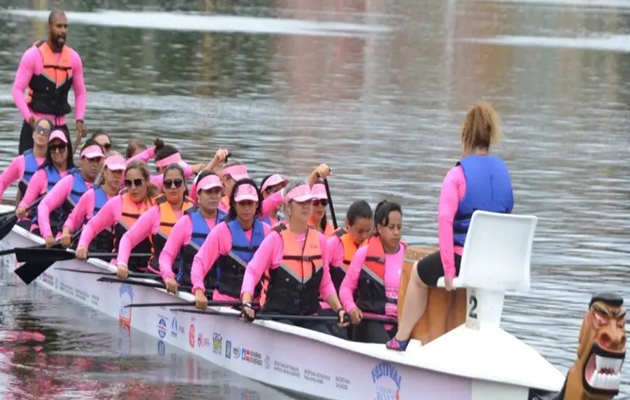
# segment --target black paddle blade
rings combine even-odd
[[[18,268],[14,271],[20,278],[24,283],[28,285],[38,278],[41,274],[45,272],[56,261],[52,261],[45,262],[39,261],[41,262],[28,262],[24,264]]]
[[[18,262],[37,263],[50,262],[51,264],[57,261],[71,260],[75,258],[75,254],[64,249],[56,248],[48,248],[30,247],[28,248],[16,248],[15,251],[16,257]]]
[[[9,215],[3,218],[0,217],[0,241],[10,233],[17,222],[18,221],[18,217],[13,213],[12,215]]]

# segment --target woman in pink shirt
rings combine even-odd
[[[224,195],[221,200],[220,207],[222,211],[228,212],[230,207],[230,198],[234,187],[237,181],[250,178],[245,165],[239,161],[229,161],[223,168],[221,172],[221,178],[224,189]]]
[[[37,210],[33,210],[28,216],[25,209],[43,194],[49,191],[64,177],[75,169],[72,152],[72,147],[67,132],[60,130],[53,130],[48,138],[48,143],[45,160],[38,170],[33,176],[28,185],[27,189],[16,210],[16,215],[22,219],[29,217],[32,219],[31,232],[39,235],[40,231],[37,222]]]
[[[159,196],[155,200],[155,205],[142,215],[138,220],[121,238],[117,257],[118,271],[118,277],[125,280],[128,276],[128,267],[129,257],[132,249],[142,242],[148,239],[151,244],[151,250],[152,256],[147,265],[135,267],[141,270],[148,268],[152,273],[159,274],[159,257],[174,226],[186,210],[194,206],[192,202],[187,196],[187,190],[184,170],[179,164],[170,164],[165,169],[163,173],[164,194]]]
[[[36,121],[35,128],[32,135],[34,144],[33,149],[29,149],[23,154],[13,159],[9,165],[0,176],[0,199],[8,187],[16,181],[20,180],[18,186],[18,201],[23,198],[30,180],[45,160],[49,135],[51,134],[53,126],[53,122],[46,118]]]
[[[168,291],[177,294],[179,285],[191,286],[191,271],[194,258],[210,232],[225,218],[226,214],[218,209],[219,202],[221,198],[223,188],[219,176],[209,171],[202,171],[197,177],[193,186],[198,192],[198,207],[193,207],[187,210],[184,216],[178,220],[168,238],[159,258],[159,266],[162,277]],[[176,277],[173,265],[180,256],[178,272]],[[205,280],[205,285],[214,287],[215,281]]]
[[[191,190],[190,197],[197,206],[197,194],[196,183],[200,174],[206,172],[211,172],[215,173],[219,166],[226,160],[229,155],[229,151],[226,149],[219,149],[217,151],[208,165],[206,165],[193,182],[191,186]],[[227,212],[222,210],[225,214]]]
[[[261,184],[261,192],[264,200],[268,199],[272,195],[280,191],[289,184],[289,180],[285,178],[278,174],[267,175],[262,181]],[[262,220],[271,226],[275,225],[279,222],[285,219],[281,216],[277,214],[281,207],[281,203],[270,211],[269,215]]]
[[[312,195],[306,182],[294,181],[285,188],[285,214],[288,224],[278,224],[264,240],[247,267],[241,290],[241,297],[243,304],[243,312],[250,320],[256,317],[251,302],[254,297],[255,289],[264,274],[267,278],[260,302],[262,307],[261,313],[287,315],[315,315],[319,308],[319,297],[324,298],[336,313],[342,326],[348,326],[344,321],[345,313],[336,292],[330,276],[326,246],[326,238],[309,225],[312,209]],[[282,318],[279,322],[294,325],[324,333],[331,334],[327,325],[323,322],[304,321],[300,322]]]
[[[395,327],[376,321],[362,321],[363,313],[367,315],[397,317],[397,304],[399,283],[404,260],[405,244],[401,242],[402,222],[402,210],[399,204],[387,201],[382,201],[377,205],[374,218],[376,225],[376,231],[367,244],[357,250],[339,290],[340,297],[345,309],[350,315],[353,325],[353,340],[368,343],[385,343],[395,335]]]
[[[208,301],[205,295],[205,287],[204,282],[209,275],[212,279],[216,277],[216,288],[213,293],[213,300],[225,300],[238,302],[244,274],[248,263],[253,257],[263,240],[270,230],[270,226],[260,220],[262,196],[253,180],[249,179],[241,179],[234,186],[230,199],[230,210],[225,220],[219,224],[212,230],[194,258],[191,275],[197,308],[206,309]],[[259,297],[263,285],[258,285],[255,291],[255,298]]]
[[[114,250],[119,252],[122,237],[138,220],[148,210],[155,204],[154,198],[159,194],[158,190],[155,186],[150,184],[150,172],[147,164],[137,161],[133,161],[127,165],[124,174],[124,184],[126,189],[118,195],[110,199],[96,215],[90,219],[83,229],[76,252],[76,257],[84,261],[89,257],[88,249],[93,239],[104,230],[108,228],[114,230]],[[136,272],[143,272],[140,268],[144,267],[145,271],[150,257],[140,258],[133,257],[128,267]],[[151,244],[147,238],[132,249],[136,253],[151,253]]]
[[[125,166],[125,161],[122,156],[115,152],[110,152],[110,155],[105,160],[100,174],[101,178],[97,185],[89,190],[83,195],[66,220],[63,229],[63,233],[61,237],[61,245],[67,248],[71,246],[71,236],[75,232],[100,211],[108,201],[119,193],[122,183]],[[89,251],[96,252],[112,252],[114,245],[114,234],[112,229],[106,229],[99,233],[89,246]]]
[[[458,275],[467,231],[473,212],[477,210],[502,213],[511,213],[514,203],[512,187],[507,166],[500,158],[489,154],[490,146],[498,142],[502,135],[500,119],[493,107],[487,103],[480,103],[474,105],[468,112],[464,122],[461,137],[463,158],[449,171],[444,179],[440,195],[438,214],[438,228],[439,250],[414,264],[403,305],[404,312],[398,326],[397,336],[387,343],[387,349],[405,351],[413,328],[423,315],[426,309],[429,286],[436,286],[439,278],[444,277],[446,290],[453,290],[453,279]]]
[[[330,169],[326,164],[322,164],[313,171],[309,177],[309,183],[313,197],[313,213],[310,222],[316,229],[327,237],[331,237],[334,233],[335,227],[326,219],[326,208],[328,205],[328,199],[323,179],[332,174],[331,173]]]
[[[49,247],[55,244],[57,235],[61,233],[65,221],[72,210],[77,204],[85,192],[90,189],[100,170],[104,154],[100,146],[92,138],[85,142],[80,154],[81,163],[79,169],[75,169],[56,184],[46,195],[39,205],[37,211],[39,227],[42,236],[46,241],[46,246]]]
[[[169,164],[178,164],[183,170],[185,175],[185,179],[189,178],[198,173],[206,167],[206,164],[201,163],[193,165],[190,165],[183,161],[177,148],[169,144],[163,144],[159,149],[155,149],[155,162],[157,174],[151,177],[151,183],[158,187],[161,191],[163,188],[164,173]]]

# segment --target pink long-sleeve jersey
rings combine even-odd
[[[24,174],[25,168],[25,155],[20,155],[14,158],[8,166],[2,173],[0,176],[0,199],[8,187],[16,181],[22,179]],[[40,157],[35,157],[38,166],[41,166],[45,159],[46,158]]]
[[[463,252],[463,247],[454,245],[453,238],[453,227],[454,219],[458,210],[459,204],[464,197],[466,190],[466,181],[462,166],[455,166],[446,175],[443,181],[439,200],[438,217],[438,232],[439,248],[445,277],[450,278],[454,278],[456,274],[454,255],[456,253],[461,256]]]
[[[38,207],[38,223],[41,234],[44,238],[52,235],[49,217],[51,212],[62,206],[71,193],[74,180],[74,175],[70,174],[61,179],[46,195],[40,203]],[[86,181],[86,185],[90,190],[92,183]]]

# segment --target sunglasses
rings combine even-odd
[[[67,150],[67,145],[65,144],[56,144],[52,145],[49,145],[48,148],[50,149],[51,153],[57,152],[61,153]]]
[[[37,126],[35,131],[39,134],[44,136],[48,136],[51,134],[52,130],[53,129],[38,127]]]
[[[328,204],[328,200],[312,200],[312,204],[316,206],[319,205],[326,207]]]
[[[183,184],[183,179],[178,179],[180,178],[172,180],[171,179],[165,180],[163,182],[164,188],[180,188]]]
[[[143,180],[141,179],[137,179],[133,180],[129,179],[125,179],[124,182],[125,187],[129,188],[134,187],[141,187],[143,184]]]

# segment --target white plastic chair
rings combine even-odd
[[[488,324],[498,326],[500,322],[505,291],[527,292],[530,286],[530,261],[534,235],[537,224],[537,217],[530,215],[520,215],[475,211],[472,216],[465,243],[459,276],[453,280],[455,288],[467,288],[467,300],[468,300],[466,325],[473,329],[480,329],[481,325]],[[444,288],[444,278],[440,278],[437,285]]]

